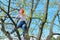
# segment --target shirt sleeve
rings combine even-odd
[[[20,18],[20,17],[19,13],[16,17],[16,18]]]

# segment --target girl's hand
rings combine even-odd
[[[19,17],[19,13],[16,17],[17,19]]]

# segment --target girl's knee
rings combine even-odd
[[[22,29],[25,30],[26,30],[26,24],[23,24]]]
[[[22,24],[21,23],[17,23],[17,27],[22,27]]]

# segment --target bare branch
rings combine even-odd
[[[48,35],[46,40],[48,40],[49,39],[50,40],[51,37],[53,36],[53,31],[52,31],[54,22],[57,15],[58,15],[60,7],[60,3],[58,7],[59,8],[53,18],[51,22],[50,31],[49,35]],[[52,33],[52,36],[51,34]]]
[[[60,35],[60,33],[53,33],[53,35]]]
[[[41,40],[41,38],[43,30],[44,25],[47,19],[48,11],[49,0],[47,0],[45,12],[45,17],[42,19],[44,20],[41,24],[41,25],[40,29],[42,29],[38,31],[40,31],[39,40]]]
[[[34,7],[34,12],[37,7],[40,1],[41,0],[37,0],[37,1]]]
[[[10,37],[10,33],[6,32],[4,26],[4,21],[5,20],[1,19],[2,25],[2,30],[5,35],[10,39],[8,40],[12,40],[11,35]]]
[[[58,19],[60,25],[60,17],[58,13]],[[60,26],[59,25],[59,27],[60,27]]]
[[[20,40],[21,40],[19,32],[17,29],[17,25],[16,24],[13,20],[9,14],[10,10],[10,1],[12,0],[9,0],[8,11],[8,15],[11,20],[14,24],[15,26],[14,30],[15,30],[19,39]]]
[[[29,30],[32,19],[33,12],[33,8],[34,0],[32,0],[32,5],[31,9],[31,13],[30,17],[31,15],[30,19],[27,24],[27,30],[26,30],[28,34],[28,30]]]
[[[14,10],[11,11],[15,10],[19,10],[17,11],[21,10],[16,8],[10,7],[10,8]],[[7,7],[9,7],[7,5],[0,1],[0,3]]]
[[[31,21],[32,21],[33,9],[32,11],[33,7],[34,0],[32,0],[32,3],[31,14],[30,20],[27,25],[28,29],[29,29]]]
[[[13,23],[15,27],[15,29],[14,29],[16,32],[19,39],[20,40],[21,40],[19,32],[17,29],[17,25],[16,24],[11,17],[4,9],[0,8],[1,10],[5,12]]]
[[[8,15],[10,12],[10,8],[11,0],[9,0],[8,9]]]
[[[60,26],[54,23],[54,26],[55,24],[58,28]],[[52,23],[50,22],[46,22],[50,24]]]
[[[57,10],[57,11],[53,18],[51,22],[50,31],[49,35],[48,35],[46,40],[51,40],[49,39],[53,36],[53,32],[52,29],[53,31],[53,26],[55,19],[58,14],[59,10]]]

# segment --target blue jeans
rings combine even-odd
[[[19,20],[17,24],[18,29],[19,28],[22,28],[23,32],[24,30],[23,34],[23,36],[27,27],[25,26],[27,26],[25,21],[21,21]],[[15,32],[15,30],[12,30],[11,34]]]
[[[26,30],[26,22],[24,21],[19,21],[17,24],[18,29],[19,28],[23,28],[21,29]]]

